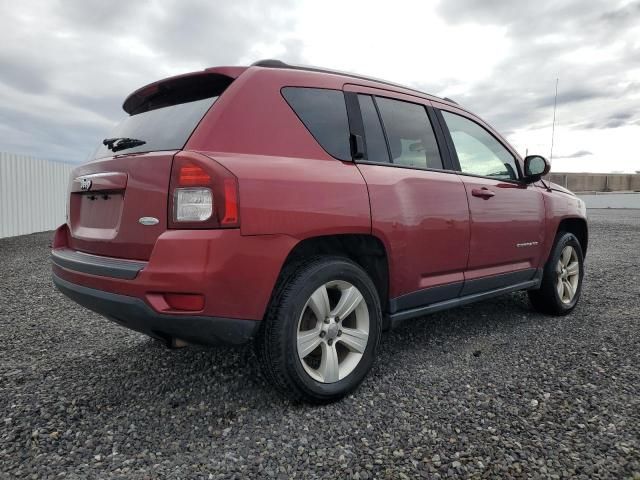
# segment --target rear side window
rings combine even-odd
[[[282,94],[287,102],[319,144],[332,156],[341,160],[351,161],[351,155],[349,141],[349,127],[345,102],[343,92],[335,90],[298,87],[286,87],[282,89]]]
[[[424,106],[416,104],[380,97],[376,97],[376,102],[378,106],[388,141],[393,163],[400,165],[417,168],[444,169],[434,132]]]
[[[365,136],[367,160],[372,162],[389,163],[389,156],[387,146],[379,117],[371,96],[367,95],[358,95],[358,100],[362,117]]]

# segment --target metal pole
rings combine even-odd
[[[556,81],[555,92],[554,102],[553,119],[552,128],[551,143],[550,156],[549,161],[551,162],[553,155],[554,137],[555,129],[556,113],[557,103],[558,83],[559,79],[557,77]]]

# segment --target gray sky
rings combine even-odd
[[[463,0],[375,1],[215,0],[126,1],[116,0],[0,0],[0,150],[74,162],[86,161],[97,144],[124,115],[120,105],[132,90],[160,78],[212,66],[246,64],[265,57],[362,73],[406,84],[437,95],[449,96],[493,124],[520,151],[549,156],[555,80],[560,77],[553,171],[640,171],[640,0],[589,0],[565,1]]]

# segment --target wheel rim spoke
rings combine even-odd
[[[574,294],[574,290],[573,287],[569,281],[565,280],[564,283],[564,287],[565,291],[567,294],[567,301],[569,301],[573,298]]]
[[[567,272],[569,276],[573,276],[578,274],[579,272],[579,263],[576,261],[569,263],[567,267]]]
[[[312,352],[321,344],[322,340],[320,336],[320,329],[319,328],[311,330],[298,333],[297,340],[298,354],[300,359],[304,359]]]
[[[557,291],[560,298],[560,299],[564,301],[564,284],[562,279],[560,278],[558,278],[557,285]]]
[[[367,347],[370,328],[370,319],[368,305],[359,289],[345,280],[331,280],[315,290],[308,299],[299,317],[295,345],[299,360],[306,373],[315,381],[323,383],[332,383],[340,381],[351,374],[359,364]]]
[[[323,321],[328,315],[330,310],[329,300],[326,285],[323,285],[316,290],[312,295],[309,300],[308,305],[314,313],[316,317],[319,321]]]
[[[322,343],[322,359],[319,367],[319,371],[324,382],[329,383],[335,382],[339,380],[339,361],[335,345],[329,345],[325,343]]]
[[[579,286],[580,265],[577,252],[571,245],[566,245],[562,251],[559,259],[556,265],[556,273],[557,277],[556,290],[561,302],[569,304],[573,301]]]
[[[331,311],[330,315],[338,318],[342,320],[349,316],[358,306],[363,299],[363,297],[359,290],[355,286],[351,286],[341,291],[341,296],[335,308]]]
[[[353,352],[362,354],[365,350],[368,342],[368,333],[365,332],[358,329],[348,328],[341,328],[342,334],[340,338],[339,336],[339,341],[343,343],[347,348]]]

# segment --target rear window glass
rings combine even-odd
[[[382,118],[394,164],[418,168],[442,169],[443,166],[434,132],[424,106],[416,104],[379,97],[375,97]]]
[[[205,114],[218,97],[214,96],[190,102],[167,106],[132,115],[126,118],[108,135],[108,139],[128,139],[139,140],[140,142],[121,143],[120,146],[125,148],[117,148],[113,151],[101,143],[95,153],[95,159],[120,154],[167,150],[178,150],[183,148],[191,134]],[[118,145],[117,140],[112,145]]]
[[[358,99],[362,117],[365,135],[367,159],[369,161],[381,163],[389,163],[389,156],[387,146],[379,117],[371,96],[367,95],[358,95]]]
[[[352,160],[349,142],[349,128],[346,107],[343,92],[335,90],[298,87],[286,87],[281,90],[284,98],[316,140],[330,155],[341,160]]]

